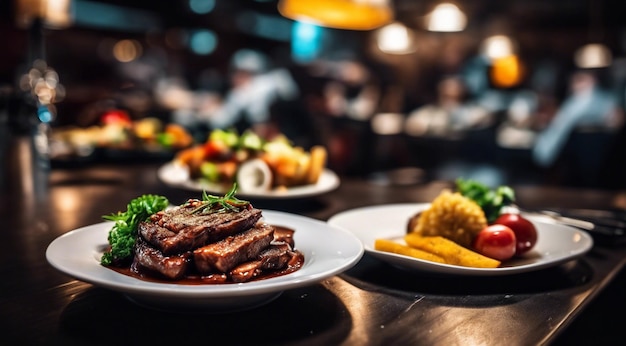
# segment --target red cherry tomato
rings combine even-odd
[[[532,222],[518,214],[511,213],[507,213],[499,216],[494,223],[507,226],[513,230],[516,236],[517,241],[516,250],[516,255],[520,255],[525,253],[532,249],[535,245],[538,237],[536,228]]]
[[[227,145],[223,142],[218,140],[210,140],[203,144],[204,151],[204,155],[207,160],[218,159],[224,159],[229,154],[230,150]]]
[[[504,225],[494,224],[486,227],[478,233],[473,242],[473,247],[476,251],[485,256],[501,261],[507,260],[513,257],[516,251],[516,241],[515,234],[512,229]]]
[[[114,124],[120,124],[125,126],[129,126],[132,124],[132,120],[127,112],[123,110],[119,110],[110,110],[106,112],[102,115],[100,119],[101,123],[105,125]]]

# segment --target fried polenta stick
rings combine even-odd
[[[381,251],[389,252],[403,255],[424,260],[441,263],[445,263],[445,260],[441,257],[432,253],[427,252],[402,244],[386,239],[375,239],[375,249]]]
[[[404,238],[405,242],[411,247],[437,255],[441,257],[449,264],[471,267],[482,268],[497,268],[501,263],[500,261],[487,257],[464,247],[446,238],[439,236],[422,236],[416,233],[409,233]]]
[[[326,163],[327,157],[327,151],[325,147],[317,145],[318,146],[313,146],[310,150],[310,160],[306,180],[307,184],[316,184],[323,171]]]

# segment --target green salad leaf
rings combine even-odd
[[[485,185],[475,180],[459,178],[456,181],[456,188],[459,193],[468,198],[476,202],[483,210],[488,222],[492,222],[496,220],[504,207],[511,205],[515,202],[515,195],[514,191],[511,187],[504,185],[492,189]]]
[[[239,136],[236,130],[232,129],[225,130],[221,129],[214,129],[209,135],[209,141],[220,141],[225,144],[229,148],[235,148],[238,144],[239,140]]]
[[[149,194],[143,195],[130,201],[125,212],[119,212],[108,215],[104,215],[103,219],[115,222],[108,235],[108,241],[110,246],[109,250],[105,252],[101,258],[101,264],[108,266],[117,263],[121,263],[131,258],[133,251],[133,247],[137,237],[137,231],[139,223],[146,220],[151,215],[165,209],[169,204],[168,198],[162,196]]]
[[[239,138],[239,148],[252,150],[255,151],[261,151],[265,142],[259,135],[250,130],[245,130]]]

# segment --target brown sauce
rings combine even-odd
[[[202,275],[195,273],[189,273],[181,279],[175,280],[164,278],[157,273],[153,273],[142,270],[141,271],[135,270],[129,266],[121,267],[111,266],[106,267],[121,274],[133,277],[144,281],[175,284],[190,285],[223,284],[233,284],[237,283],[230,279],[226,273],[214,273],[206,275]],[[273,271],[264,271],[245,282],[257,281],[275,277],[283,276],[296,271],[300,269],[304,263],[304,255],[294,247],[293,236],[294,230],[286,227],[274,225],[276,237],[274,238],[290,243],[293,249],[295,255],[284,268]]]

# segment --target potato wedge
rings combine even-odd
[[[321,146],[315,146],[310,149],[310,159],[309,168],[306,180],[308,184],[315,184],[318,180],[323,171],[326,164],[327,156],[327,152],[325,147]]]
[[[496,268],[500,266],[501,262],[497,260],[487,257],[464,247],[446,238],[439,236],[422,236],[416,233],[409,233],[404,238],[405,242],[411,247],[424,251],[432,253],[441,257],[449,264],[471,267],[482,268]]]
[[[293,185],[302,185],[307,183],[306,178],[307,180],[307,173],[308,173],[311,161],[309,153],[304,152],[299,154],[297,158],[297,165],[295,174],[293,178]]]
[[[435,262],[441,263],[445,263],[445,260],[441,257],[437,255],[414,248],[386,239],[375,239],[375,249],[379,251],[391,252],[392,253],[404,255],[419,259]]]

